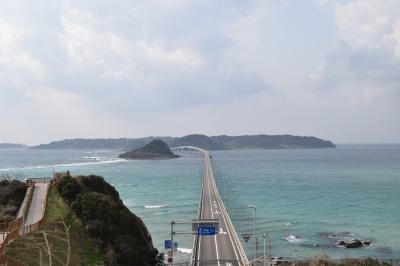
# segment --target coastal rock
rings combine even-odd
[[[354,239],[356,240],[351,241],[353,242],[347,243],[346,248],[359,248],[363,246],[363,244],[360,240]]]
[[[350,242],[341,241],[336,245],[351,249],[363,247],[364,246],[363,242],[357,239],[355,239]],[[369,245],[372,243],[368,241],[364,242],[365,243],[369,243],[364,245]]]

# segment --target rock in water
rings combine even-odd
[[[355,239],[350,242],[346,243],[345,241],[341,241],[336,245],[341,246],[347,248],[352,248],[350,249],[357,248],[363,247],[363,242],[359,241],[361,240]]]
[[[135,159],[164,159],[175,158],[180,157],[172,153],[172,152],[168,146],[164,141],[157,139],[156,139],[147,144],[141,148],[130,151],[119,155],[120,158]]]

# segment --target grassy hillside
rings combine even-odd
[[[49,197],[46,222],[42,230],[26,236],[18,238],[9,245],[6,250],[6,254],[29,265],[52,265],[56,266],[61,265],[104,265],[106,258],[96,246],[87,234],[81,221],[75,216],[56,190],[51,190]]]
[[[69,205],[74,213],[82,222],[86,232],[107,257],[107,265],[119,264],[132,265],[162,265],[162,257],[154,247],[149,233],[142,220],[132,213],[129,210],[122,202],[117,191],[100,176],[91,175],[89,176],[64,177],[57,186],[58,191],[63,198]]]

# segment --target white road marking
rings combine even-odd
[[[210,180],[210,175],[209,177],[211,170],[209,167],[208,178],[207,177],[208,184],[208,188],[210,204],[211,212],[212,219],[214,219],[213,210],[211,202],[211,197]],[[219,257],[217,241],[217,235],[214,235],[215,245],[216,249],[216,253],[218,266],[220,266]],[[209,156],[208,159],[209,161]]]
[[[232,236],[229,229],[228,231],[227,229],[228,236],[229,234],[229,238],[231,242],[231,244],[232,246],[237,260],[239,261],[239,258],[236,250],[235,245],[233,241]],[[225,223],[225,225],[229,225],[228,224],[227,222],[224,214],[222,214],[222,217]],[[215,192],[216,189],[216,185],[214,181],[213,183],[213,188]],[[213,178],[213,180],[215,180],[212,173],[212,169],[211,172],[211,174]],[[211,164],[210,167],[211,169]],[[216,193],[218,193],[217,191]],[[221,207],[220,209],[222,209]]]

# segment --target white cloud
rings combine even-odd
[[[400,35],[399,0],[374,0],[334,1],[329,0],[291,1],[258,0],[186,1],[182,0],[164,1],[119,1],[101,0],[96,3],[77,1],[53,1],[35,2],[24,0],[4,1],[0,5],[0,112],[0,120],[6,129],[0,131],[0,139],[15,137],[19,141],[35,142],[67,137],[162,135],[167,134],[180,135],[197,131],[210,134],[281,133],[316,135],[331,138],[355,140],[360,128],[351,124],[352,119],[372,121],[389,132],[379,131],[364,121],[362,130],[374,132],[364,138],[377,139],[381,136],[392,140],[399,130],[394,120],[399,111]],[[345,133],[337,129],[344,125],[357,134]]]
[[[0,77],[2,80],[7,79],[17,84],[22,83],[24,78],[35,79],[43,78],[45,74],[45,68],[42,64],[39,59],[27,51],[23,49],[22,44],[26,37],[28,28],[21,23],[10,24],[5,21],[0,19]]]
[[[361,0],[355,0],[342,3],[336,3],[334,7],[337,26],[337,42],[333,49],[317,71],[311,75],[310,80],[323,90],[342,90],[351,104],[359,103],[374,102],[386,97],[395,97],[400,101],[400,75],[400,63],[398,56],[398,38],[397,27],[400,16],[400,1],[390,0],[369,1]]]

